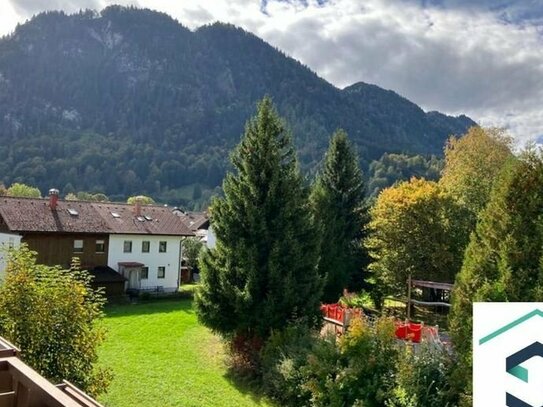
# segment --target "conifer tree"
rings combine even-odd
[[[325,281],[322,298],[324,302],[336,302],[341,295],[344,288],[359,289],[363,282],[363,269],[368,263],[368,258],[362,244],[364,236],[364,229],[367,222],[367,209],[364,203],[365,187],[357,156],[344,130],[338,130],[332,137],[329,148],[325,156],[323,167],[313,187],[311,195],[311,205],[315,220],[319,227],[319,233],[321,237],[320,256],[318,267],[320,275],[324,277]]]
[[[489,203],[480,215],[478,223],[469,243],[461,271],[457,277],[453,297],[453,305],[450,317],[450,327],[455,348],[459,356],[459,363],[456,373],[457,385],[463,388],[468,395],[471,391],[472,341],[472,303],[476,301],[543,301],[543,224],[540,217],[543,212],[543,201],[540,194],[543,189],[543,161],[540,155],[529,151],[519,160],[511,159],[505,167],[492,192]]]
[[[308,321],[318,321],[319,306],[322,284],[316,269],[318,241],[308,208],[308,194],[303,185],[291,139],[268,97],[259,102],[257,115],[248,122],[244,136],[231,157],[235,172],[227,174],[223,185],[225,198],[215,198],[210,210],[217,240],[215,248],[204,253],[200,262],[202,286],[196,298],[197,313],[204,324],[228,339],[251,338],[266,340],[273,329],[281,329],[294,319],[304,318]]]

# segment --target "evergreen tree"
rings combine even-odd
[[[321,237],[320,256],[318,267],[320,275],[324,277],[325,281],[322,298],[324,302],[336,302],[341,295],[344,288],[361,288],[363,280],[362,270],[367,264],[367,256],[362,245],[365,225],[367,221],[367,209],[364,204],[365,187],[357,156],[344,130],[338,130],[332,137],[329,148],[325,156],[323,167],[314,185],[311,196],[311,205],[316,224],[320,226],[319,233]]]
[[[249,339],[266,340],[272,330],[281,329],[295,318],[304,318],[309,322],[318,321],[320,299],[322,284],[316,269],[318,243],[308,207],[308,194],[303,185],[291,139],[275,110],[270,99],[266,98],[259,103],[257,115],[247,123],[244,136],[232,156],[232,162],[235,172],[227,174],[224,184],[224,198],[215,198],[210,210],[217,241],[215,249],[204,252],[200,262],[202,286],[196,298],[197,311],[200,319],[205,325],[229,339]]]
[[[453,341],[459,356],[459,362],[456,374],[457,384],[469,395],[471,391],[472,343],[472,302],[477,301],[543,301],[543,224],[541,218],[543,211],[543,201],[540,194],[543,189],[543,159],[533,152],[528,152],[519,160],[511,159],[506,165],[492,193],[487,207],[481,212],[477,226],[468,246],[461,271],[457,276],[453,298],[453,305],[450,317],[450,325]]]

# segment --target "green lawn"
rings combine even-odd
[[[207,329],[199,324],[190,300],[161,300],[147,303],[112,306],[107,309],[105,323],[109,331],[107,339],[100,349],[100,363],[111,368],[116,375],[107,394],[100,397],[99,401],[108,407],[158,406],[162,407],[177,406],[189,407],[212,406],[271,406],[265,401],[260,399],[250,392],[236,387],[228,378],[224,362],[224,352],[221,342]]]

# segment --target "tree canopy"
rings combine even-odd
[[[111,372],[96,367],[98,347],[104,339],[105,331],[96,323],[102,316],[102,309],[105,301],[102,295],[91,288],[89,273],[80,270],[76,261],[71,270],[36,264],[36,254],[23,245],[17,250],[10,251],[8,255],[5,278],[0,286],[0,334],[21,349],[21,358],[41,374],[55,383],[67,380],[93,395],[104,392],[111,378]]]
[[[503,129],[491,128],[472,127],[462,138],[450,137],[445,149],[445,165],[440,183],[446,190],[471,212],[473,219],[484,208],[489,198],[492,187],[506,161],[513,157],[512,149],[512,140]]]
[[[386,153],[378,160],[372,161],[369,166],[368,173],[368,196],[371,198],[376,198],[381,190],[391,186],[400,181],[407,181],[413,177],[436,181],[440,178],[444,163],[443,159],[434,155],[429,156],[401,154]]]
[[[39,198],[41,197],[41,193],[39,189],[25,184],[19,183],[13,183],[7,190],[7,196],[18,197]]]
[[[369,224],[369,236],[365,242],[373,262],[368,266],[374,274],[380,290],[385,293],[404,294],[407,280],[410,274],[413,278],[446,282],[452,282],[462,263],[462,255],[467,237],[467,230],[463,222],[465,218],[465,210],[435,182],[413,178],[381,192],[371,212],[371,220]]]
[[[461,271],[457,277],[453,297],[453,305],[450,317],[450,325],[455,348],[461,357],[458,372],[461,385],[468,394],[471,390],[472,339],[472,303],[476,301],[543,301],[543,225],[540,220],[543,209],[543,201],[540,194],[543,189],[543,160],[541,154],[529,150],[519,159],[510,159],[505,166],[491,194],[489,203],[481,213],[475,231],[471,236]]]
[[[367,219],[367,209],[364,202],[365,191],[363,177],[358,164],[359,160],[345,132],[339,129],[331,138],[330,145],[324,159],[323,167],[318,175],[313,187],[310,199],[315,222],[319,227],[319,233],[321,237],[320,252],[320,259],[318,265],[320,275],[325,279],[323,294],[323,302],[336,302],[342,294],[344,288],[361,288],[363,278],[363,268],[367,266],[367,255],[362,245],[362,240]]]
[[[137,203],[144,205],[148,205],[153,204],[156,202],[151,197],[143,195],[139,195],[137,196],[132,196],[127,199],[127,203],[132,205],[136,203]]]
[[[308,194],[299,171],[291,138],[268,97],[259,102],[257,115],[249,121],[241,141],[232,156],[234,172],[227,174],[223,185],[224,197],[215,199],[212,204],[211,211],[217,243],[215,248],[204,252],[200,262],[202,285],[196,297],[196,305],[200,320],[210,328],[228,338],[244,336],[266,339],[274,329],[281,329],[296,318],[305,318],[310,324],[318,321],[322,284],[316,269],[318,242],[308,206]]]

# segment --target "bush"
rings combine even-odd
[[[310,354],[321,340],[316,333],[307,329],[305,325],[291,325],[283,331],[274,332],[267,343],[262,352],[261,364],[264,391],[273,399],[277,401],[282,405],[295,406],[308,406],[311,394],[309,390],[304,387],[304,376],[300,370],[307,368]]]
[[[23,245],[19,250],[10,251],[7,262],[6,277],[0,286],[0,335],[5,337],[21,349],[21,358],[41,374],[56,384],[65,379],[94,396],[105,391],[111,379],[111,374],[108,370],[98,369],[94,366],[98,359],[97,350],[104,338],[105,330],[97,325],[97,321],[102,317],[102,310],[105,300],[101,293],[93,290],[90,285],[90,277],[87,272],[80,271],[77,264],[70,270],[36,264],[36,254]]]
[[[262,351],[262,379],[265,392],[282,406],[306,406],[327,407],[331,406],[398,407],[451,407],[457,405],[458,400],[450,385],[450,373],[453,360],[445,348],[437,345],[423,345],[413,348],[398,343],[394,336],[394,321],[389,318],[381,318],[370,324],[364,319],[354,319],[345,335],[338,339],[334,336],[324,337],[299,325],[291,326],[281,332],[274,333]]]
[[[388,407],[415,407],[419,406],[432,407],[440,407],[455,406],[458,401],[450,388],[450,373],[453,362],[452,357],[443,346],[432,344],[422,344],[416,348],[406,346],[405,351],[400,357],[395,379],[396,385],[386,405]]]
[[[273,335],[263,352],[264,388],[271,397],[288,406],[348,406],[361,405],[369,407],[383,406],[394,385],[394,374],[398,352],[394,337],[394,325],[390,319],[383,318],[371,325],[360,319],[354,319],[346,335],[338,340],[333,336],[323,338],[300,327],[290,327],[283,332]]]

